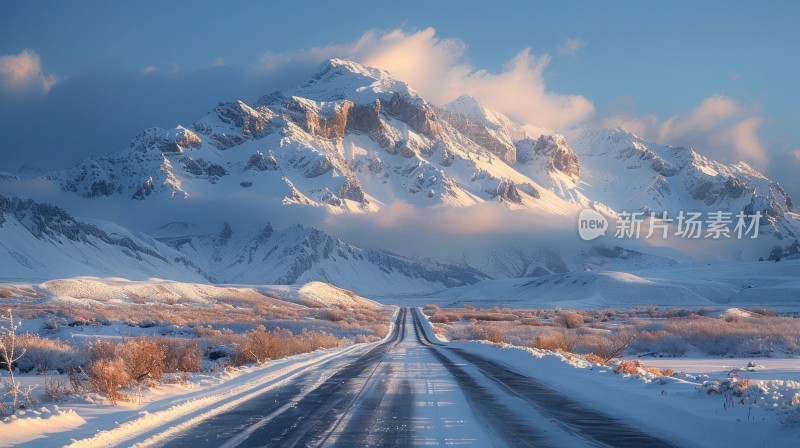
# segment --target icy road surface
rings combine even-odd
[[[654,447],[673,446],[668,442],[640,431],[546,387],[525,376],[511,372],[483,357],[431,342],[417,310],[403,309],[397,314],[397,323],[390,338],[365,353],[345,354],[299,376],[289,383],[258,396],[224,413],[215,416],[164,442],[162,446],[179,447],[396,446],[458,445],[486,447],[499,446],[603,446]]]

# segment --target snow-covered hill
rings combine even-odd
[[[469,303],[484,306],[500,304],[516,307],[543,306],[581,309],[626,308],[648,305],[672,307],[698,307],[707,306],[770,307],[783,311],[795,311],[800,303],[800,283],[797,276],[800,271],[800,260],[756,262],[692,263],[636,269],[626,271],[611,269],[605,271],[561,272],[534,278],[488,280],[466,287],[458,287],[423,296],[410,296],[405,298],[409,304],[441,303]]]
[[[363,293],[428,291],[474,283],[486,277],[477,271],[435,263],[424,263],[378,250],[366,249],[342,242],[319,230],[298,226],[274,231],[270,225],[256,230],[235,233],[228,224],[218,233],[195,235],[196,227],[185,223],[171,223],[160,230],[160,241],[138,232],[134,232],[108,222],[76,219],[60,208],[47,204],[0,195],[0,278],[7,280],[36,280],[82,276],[119,277],[138,280],[152,278],[197,282],[261,284],[299,284],[314,280],[322,280]]]
[[[189,259],[146,235],[128,230],[108,222],[77,220],[60,208],[47,204],[0,195],[0,276],[4,279],[44,279],[83,276],[123,277],[132,279],[163,278],[192,282],[205,281],[205,273]]]

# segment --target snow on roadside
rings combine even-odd
[[[49,434],[67,431],[80,427],[87,422],[82,417],[72,409],[62,410],[56,405],[40,406],[32,410],[20,410],[13,416],[4,418],[0,423],[0,434],[4,434],[0,442],[0,446],[12,446],[19,442],[39,439],[45,437]]]
[[[295,355],[262,365],[254,365],[217,371],[191,374],[187,381],[174,384],[165,384],[153,389],[145,390],[136,402],[120,402],[117,406],[99,405],[90,397],[82,402],[69,403],[69,409],[63,410],[56,406],[39,408],[35,411],[24,411],[0,421],[0,446],[39,446],[46,441],[46,446],[101,447],[115,446],[120,444],[146,446],[160,442],[195,423],[225,411],[257,395],[286,383],[303,373],[315,369],[330,361],[360,356],[374,346],[386,341],[391,336],[399,308],[395,308],[389,330],[380,341]],[[22,375],[22,382],[29,382],[42,378]]]
[[[634,425],[656,435],[662,435],[681,444],[705,446],[794,446],[800,444],[800,382],[786,379],[781,369],[772,373],[785,378],[762,379],[755,381],[738,397],[736,388],[727,387],[745,378],[742,373],[732,381],[724,373],[717,384],[728,382],[720,394],[708,391],[716,383],[714,378],[706,374],[686,375],[677,374],[672,377],[659,377],[642,371],[627,375],[615,373],[611,367],[589,363],[580,356],[503,344],[499,345],[487,342],[448,342],[447,346],[464,350],[483,356],[534,379],[551,388],[579,400],[600,411]],[[423,327],[431,340],[437,341],[430,323],[425,318]],[[800,371],[800,366],[794,364],[795,372]]]
[[[298,355],[260,366],[251,366],[208,373],[194,374],[185,384],[168,384],[144,392],[138,403],[132,402],[122,402],[116,406],[99,406],[91,400],[84,403],[71,404],[69,410],[43,409],[36,412],[24,412],[0,422],[0,430],[3,434],[0,446],[13,446],[45,437],[48,446],[61,446],[70,444],[75,447],[109,446],[132,440],[159,430],[166,436],[166,429],[179,430],[189,423],[203,419],[224,411],[260,393],[283,384],[300,374],[332,358],[354,352],[362,352],[368,344],[359,344],[346,347]]]

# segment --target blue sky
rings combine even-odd
[[[449,99],[431,79],[472,70],[454,83],[519,120],[559,128],[579,126],[620,125],[663,143],[693,146],[708,155],[727,162],[744,159],[783,183],[796,196],[800,196],[800,137],[798,133],[800,94],[799,30],[800,3],[794,2],[642,2],[405,2],[401,5],[384,2],[240,2],[4,2],[0,10],[0,170],[13,171],[26,160],[48,169],[63,168],[90,154],[101,154],[123,148],[138,129],[192,122],[220,100],[254,97],[302,81],[322,56],[350,57],[394,68],[424,95],[430,90],[433,101]],[[486,84],[507,81],[511,61],[518,61],[516,75],[530,78],[510,87],[543,91],[527,97],[532,113],[502,96],[515,97]],[[440,65],[426,78],[419,67]],[[415,71],[403,70],[419,54]],[[497,77],[473,76],[482,69]]]

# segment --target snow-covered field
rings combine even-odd
[[[528,306],[556,308],[591,309],[613,308],[622,309],[651,305],[666,307],[743,306],[767,306],[780,310],[800,310],[800,260],[786,260],[779,262],[753,262],[685,263],[662,267],[634,269],[625,272],[611,271],[568,272],[532,278],[489,280],[470,286],[447,289],[434,294],[402,296],[403,304],[418,306],[434,303],[444,306],[468,303],[477,306],[507,306],[518,309]]]

